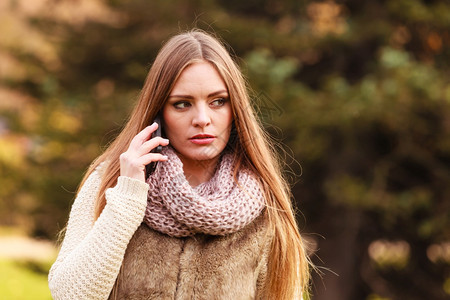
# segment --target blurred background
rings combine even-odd
[[[120,131],[143,83],[146,74],[159,48],[173,34],[196,27],[215,32],[229,44],[250,85],[264,125],[284,149],[301,231],[310,243],[311,256],[322,274],[315,273],[311,298],[317,300],[450,299],[450,2],[446,0],[331,0],[325,1],[273,0],[191,0],[187,1],[105,0],[0,0],[0,299],[50,299],[46,278],[48,269],[56,254],[54,245],[59,231],[65,226],[78,184],[90,163]]]

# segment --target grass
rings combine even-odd
[[[26,300],[30,299],[35,300],[47,300],[52,299],[48,286],[47,279],[47,275],[50,264],[48,263],[32,261],[17,261],[0,257],[0,300]]]
[[[0,300],[51,300],[52,298],[48,286],[47,275],[56,255],[56,250],[50,242],[35,239],[28,237],[24,231],[17,227],[12,227],[0,226]]]

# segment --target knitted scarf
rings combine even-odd
[[[250,223],[259,216],[265,205],[260,185],[254,174],[250,170],[242,169],[237,173],[237,184],[233,177],[233,160],[232,155],[228,154],[223,155],[214,175],[210,180],[195,187],[191,187],[184,175],[182,162],[171,147],[164,147],[163,154],[168,155],[168,161],[159,162],[155,170],[147,181],[150,187],[148,195],[148,203],[145,214],[144,221],[148,226],[167,235],[177,237],[185,237],[200,233],[212,235],[224,235],[238,231]]]

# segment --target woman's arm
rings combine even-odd
[[[158,124],[154,123],[145,128],[133,138],[126,152],[120,154],[120,175],[116,187],[106,190],[106,204],[99,218],[95,221],[94,210],[94,205],[101,181],[99,170],[95,170],[86,181],[79,193],[72,208],[67,227],[67,231],[58,257],[51,269],[49,275],[49,286],[54,299],[107,299],[113,286],[121,266],[127,245],[144,217],[149,186],[145,181],[145,166],[151,162],[167,160],[167,157],[157,153],[151,153],[152,149],[159,145],[164,146],[168,145],[169,141],[160,137],[156,137],[149,140],[153,131],[157,130]]]
[[[107,299],[113,286],[120,268],[127,245],[135,231],[142,222],[147,201],[148,186],[145,182],[120,175],[116,187],[106,190],[106,197],[107,203],[99,218],[94,221],[94,203],[101,181],[101,177],[97,169],[89,177],[81,189],[72,207],[64,240],[59,254],[49,273],[49,286],[54,299]]]

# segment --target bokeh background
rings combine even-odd
[[[320,271],[313,276],[312,300],[450,299],[450,2],[446,0],[339,0],[316,1],[282,0],[191,0],[185,1],[141,0],[0,0],[0,299],[50,299],[45,276],[55,255],[54,241],[65,224],[79,182],[90,163],[120,131],[137,96],[156,52],[171,35],[195,27],[214,32],[229,44],[247,78],[264,125],[283,149],[301,229],[310,244],[312,258]]]

